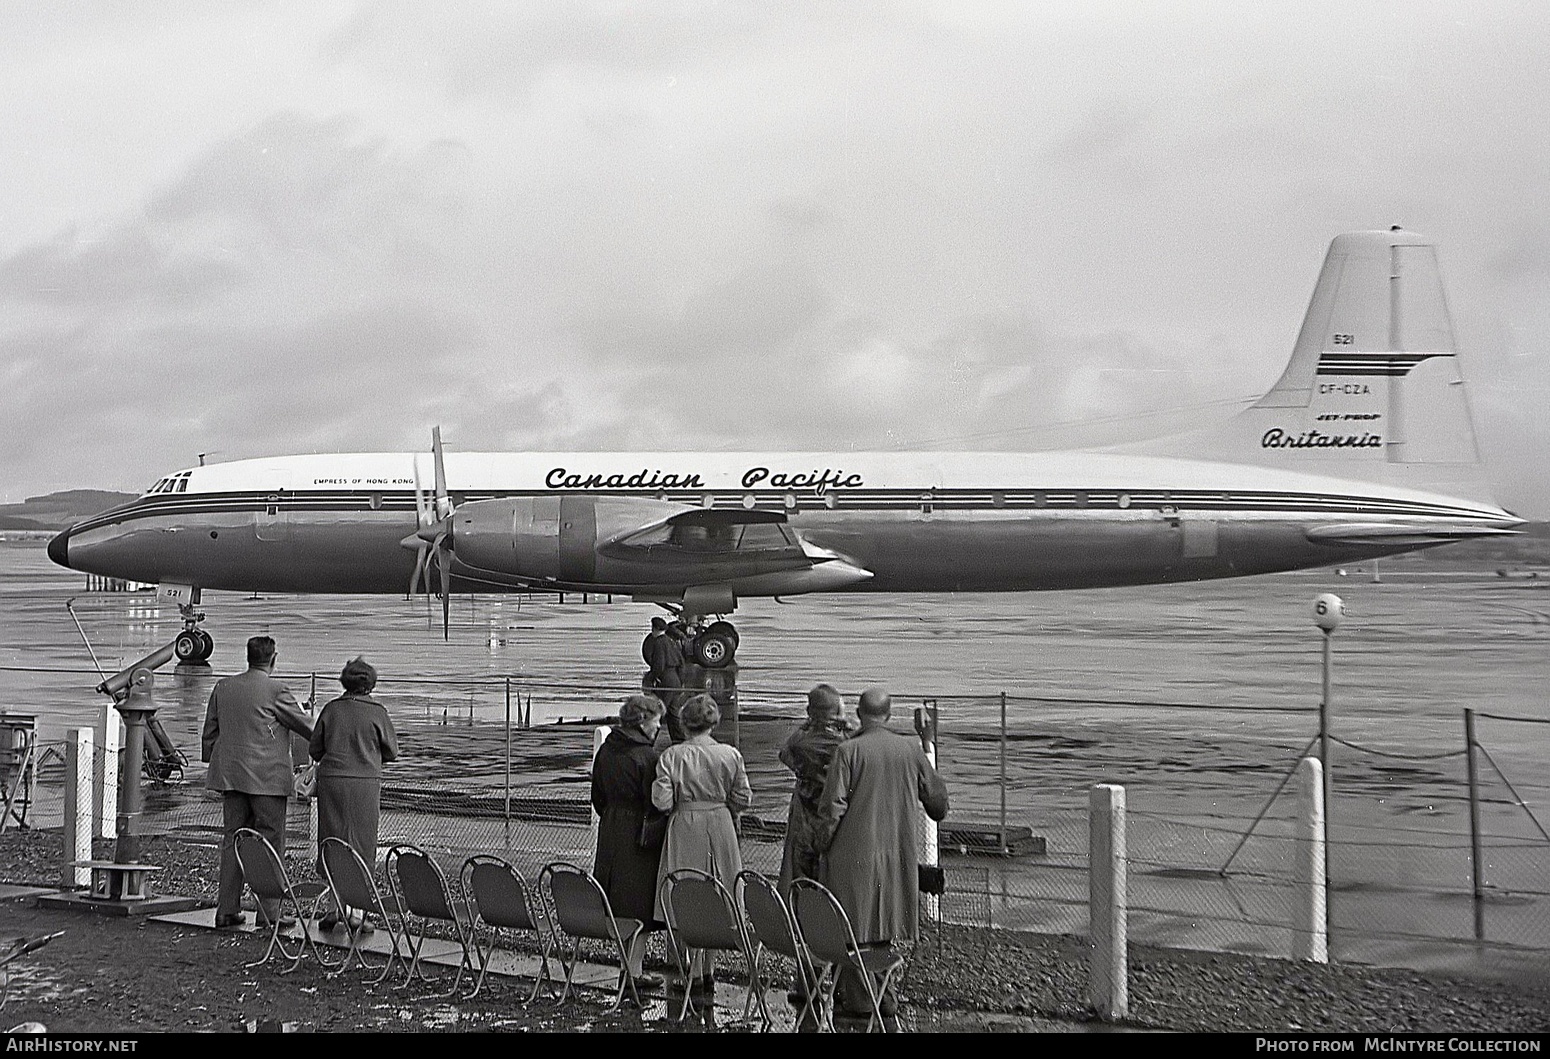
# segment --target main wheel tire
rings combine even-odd
[[[720,669],[730,664],[735,656],[738,644],[733,636],[728,635],[723,631],[716,631],[712,628],[705,631],[695,640],[694,655],[697,662],[708,669]]]
[[[719,620],[712,623],[707,627],[706,632],[729,636],[734,646],[740,645],[740,637],[734,625],[726,620]]]
[[[202,661],[207,660],[211,657],[214,648],[213,637],[205,631],[201,630],[194,630],[200,641],[201,645],[197,658]]]
[[[203,642],[199,636],[197,630],[184,630],[176,636],[173,647],[175,656],[180,663],[199,661]]]

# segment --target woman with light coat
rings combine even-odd
[[[709,873],[731,891],[742,866],[735,819],[751,805],[751,791],[742,754],[734,747],[717,742],[710,734],[720,720],[720,710],[710,695],[702,694],[690,698],[680,710],[686,741],[666,748],[659,758],[651,795],[654,806],[670,815],[658,873],[655,913],[658,920],[667,920],[661,904],[662,882],[674,869],[693,868]],[[690,969],[690,991],[709,995],[714,987],[710,961],[705,953],[697,953]]]

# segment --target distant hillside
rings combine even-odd
[[[22,504],[0,505],[0,530],[41,530],[60,529],[91,515],[134,499],[136,494],[100,490],[76,489],[27,498]]]

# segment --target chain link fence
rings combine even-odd
[[[1279,956],[1291,954],[1297,793],[1291,775],[1301,757],[1318,754],[1318,712],[1174,702],[1133,702],[969,695],[931,698],[896,694],[893,728],[906,731],[916,706],[937,711],[939,769],[949,784],[953,808],[938,837],[947,889],[939,904],[942,919],[968,925],[1071,934],[1087,933],[1087,795],[1097,782],[1126,786],[1130,931],[1132,942]],[[1547,834],[1543,772],[1506,759],[1506,751],[1548,734],[1542,721],[1481,713],[1467,745],[1462,724],[1449,747],[1435,734],[1410,746],[1405,732],[1331,734],[1328,866],[1331,958],[1356,962],[1489,971],[1541,980],[1550,970],[1550,838]],[[393,706],[404,756],[385,772],[380,841],[422,845],[454,870],[471,853],[500,853],[529,875],[554,859],[590,866],[594,844],[587,780],[593,730],[628,688],[514,686],[508,681],[432,686],[385,681],[379,693]],[[722,740],[741,746],[755,791],[755,805],[741,826],[745,866],[772,874],[778,871],[790,779],[775,754],[800,717],[801,694],[722,687]],[[179,781],[147,783],[142,830],[215,845],[221,834],[220,796],[204,791],[202,766],[190,764]],[[62,803],[62,753],[58,744],[41,744],[29,826],[58,826]],[[304,860],[309,825],[306,803],[295,804],[290,825],[293,860]]]

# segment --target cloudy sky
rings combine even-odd
[[[1269,387],[1284,365],[1329,239],[1345,230],[1403,225],[1437,240],[1483,443],[1502,500],[1520,512],[1550,517],[1547,336],[1550,326],[1550,13],[1542,2],[1139,3],[808,2],[191,2],[58,4],[0,0],[0,499],[81,486],[137,490],[208,451],[212,461],[289,452],[426,448],[433,423],[456,449],[1043,448],[1099,444],[1218,418]]]

